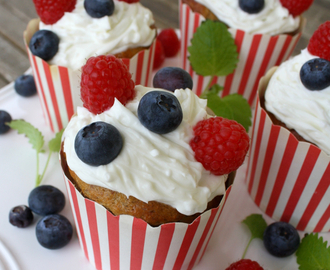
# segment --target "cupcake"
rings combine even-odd
[[[253,1],[256,6],[251,6],[252,1],[225,0],[220,1],[210,0],[180,0],[180,26],[182,39],[181,46],[182,67],[192,75],[194,82],[194,90],[199,96],[211,80],[211,85],[216,83],[225,88],[219,93],[222,97],[232,93],[237,93],[243,95],[248,101],[250,105],[254,105],[259,80],[271,66],[278,65],[289,57],[300,37],[304,24],[304,19],[299,15],[311,5],[312,0],[306,1],[302,1],[298,6],[295,1],[295,6],[291,7],[289,1],[269,0]],[[205,20],[219,21],[225,24],[234,40],[237,47],[238,57],[238,62],[236,68],[233,73],[225,76],[201,76],[196,73],[191,65],[187,48],[191,46],[191,40],[196,30],[201,24]]]
[[[89,86],[96,76],[83,73],[85,70],[96,69],[103,62],[118,62],[113,59],[96,57],[88,60],[83,68],[81,89],[84,107],[79,107],[63,133],[61,152],[61,163],[78,230],[79,239],[86,255],[97,269],[105,269],[110,265],[116,269],[130,269],[130,264],[145,269],[153,268],[160,269],[183,269],[194,266],[200,259],[211,236],[232,183],[235,170],[242,164],[249,146],[249,138],[244,128],[237,122],[210,115],[207,109],[206,100],[198,98],[190,89],[178,89],[173,92],[163,89],[132,85],[129,81],[129,72],[116,72],[125,66],[110,68],[107,72],[124,75],[117,80],[126,82],[122,89],[115,87],[118,93],[130,93],[132,89],[134,94],[114,97],[107,102],[96,104],[93,95],[98,95],[99,91]],[[227,154],[221,155],[220,148]]]
[[[101,10],[107,12],[95,15],[95,7],[84,6],[84,0],[79,0],[73,3],[74,9],[63,12],[62,17],[56,16],[59,11],[55,8],[64,4],[59,1],[53,2],[49,8],[52,12],[45,12],[45,4],[35,0],[35,6],[40,18],[30,21],[24,34],[25,41],[32,69],[36,79],[36,83],[43,109],[47,122],[53,131],[57,131],[66,126],[76,107],[81,105],[79,94],[80,67],[92,56],[107,54],[113,54],[123,59],[133,76],[134,81],[138,84],[148,85],[150,78],[154,53],[153,44],[156,34],[154,20],[151,11],[144,7],[139,3],[129,3],[122,1],[105,1],[111,6],[109,11],[101,5]],[[58,48],[51,57],[44,58],[33,50],[39,40],[31,42],[32,37],[39,30],[53,33],[58,39]],[[66,5],[71,1],[64,1]]]
[[[278,67],[272,68],[261,81],[259,88],[259,95],[255,115],[252,139],[252,143],[247,174],[248,191],[255,202],[265,213],[276,220],[289,222],[299,230],[313,232],[323,232],[330,231],[330,215],[329,211],[330,199],[329,195],[330,189],[330,116],[329,112],[330,98],[330,47],[326,41],[330,32],[330,22],[326,22],[315,31],[306,49],[302,50],[300,54],[283,63]]]

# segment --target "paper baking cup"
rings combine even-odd
[[[41,104],[43,112],[47,125],[49,125],[52,131],[57,132],[67,125],[72,115],[75,113],[77,106],[82,106],[82,103],[80,99],[80,84],[81,70],[75,71],[65,67],[54,65],[50,65],[40,58],[32,54],[28,46],[30,40],[32,36],[39,28],[39,19],[34,19],[30,21],[24,34],[24,40],[27,50],[30,62]],[[151,79],[155,46],[153,42],[149,49],[140,51],[140,52],[130,59],[122,59],[124,63],[128,66],[129,70],[136,85],[140,84],[148,87]]]
[[[283,34],[272,36],[264,34],[250,34],[240,30],[230,28],[228,29],[235,41],[239,55],[239,61],[235,70],[231,75],[218,77],[214,75],[211,85],[216,83],[225,88],[218,94],[223,97],[229,94],[237,93],[243,95],[247,100],[251,106],[255,104],[256,94],[258,86],[259,80],[266,72],[270,68],[283,62],[291,55],[301,35],[302,29],[306,21],[302,18],[300,27],[298,33],[294,35]],[[180,19],[181,41],[181,58],[182,68],[189,72],[193,79],[193,91],[199,96],[206,87],[212,77],[208,76],[204,77],[196,74],[192,68],[188,59],[189,54],[187,49],[191,44],[191,40],[198,27],[205,18],[201,15],[192,11],[189,6],[180,0]]]
[[[205,251],[219,218],[225,203],[231,191],[231,187],[228,188],[219,206],[204,213],[200,216],[191,224],[179,223],[170,223],[162,225],[158,227],[152,227],[142,220],[126,215],[114,216],[101,205],[83,197],[80,193],[73,185],[69,179],[64,175],[67,190],[73,213],[76,229],[81,246],[86,257],[98,270],[103,269],[119,270],[138,269],[143,270],[178,269],[192,269],[201,259]]]
[[[291,224],[299,230],[310,232],[326,232],[330,231],[330,156],[311,143],[299,142],[287,129],[273,124],[266,111],[260,105],[258,96],[253,127],[252,140],[249,157],[247,173],[247,181],[248,191],[256,204],[269,216],[278,221],[283,221]],[[260,82],[259,95],[262,97],[271,76],[276,68],[272,68]]]

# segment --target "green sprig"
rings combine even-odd
[[[19,134],[23,134],[29,139],[29,143],[33,146],[31,147],[36,150],[36,174],[35,187],[39,186],[44,176],[50,160],[51,154],[60,150],[61,138],[63,131],[58,132],[52,140],[50,140],[48,144],[49,152],[45,166],[41,174],[39,174],[39,157],[40,153],[44,153],[46,151],[43,149],[45,141],[44,142],[44,137],[40,131],[32,125],[24,120],[14,120],[7,124],[13,129],[17,130]]]

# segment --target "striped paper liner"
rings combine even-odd
[[[235,41],[239,55],[239,61],[236,68],[233,73],[227,76],[215,77],[208,76],[204,77],[196,74],[192,68],[188,59],[189,55],[187,48],[191,45],[191,40],[198,26],[206,19],[198,13],[193,12],[187,4],[185,4],[180,0],[180,19],[181,41],[181,60],[182,68],[189,72],[193,79],[193,91],[199,96],[212,78],[211,86],[216,83],[225,88],[218,94],[223,97],[229,94],[237,93],[243,95],[252,107],[255,103],[259,80],[266,72],[270,68],[281,63],[290,57],[301,35],[305,21],[302,17],[300,28],[298,33],[294,35],[283,34],[272,36],[264,34],[249,34],[244,31],[230,28],[228,29]]]
[[[54,65],[50,65],[39,57],[33,55],[27,45],[33,34],[38,30],[39,20],[37,19],[32,19],[28,25],[27,29],[24,33],[24,38],[30,62],[43,112],[47,125],[49,125],[52,131],[57,132],[67,125],[72,115],[75,113],[77,106],[82,106],[82,102],[80,99],[80,84],[81,70],[75,71],[65,67]],[[129,70],[136,85],[140,84],[146,86],[150,85],[155,47],[154,42],[149,49],[143,50],[130,59],[122,58],[123,61],[129,69]]]
[[[247,171],[247,181],[248,191],[256,204],[269,216],[278,221],[283,221],[291,224],[299,230],[310,232],[326,232],[330,231],[330,156],[312,144],[305,142],[299,142],[287,129],[273,124],[266,111],[260,105],[258,96],[254,120],[252,138]],[[265,90],[269,80],[276,68],[272,68],[260,82],[259,96],[263,96]]]
[[[66,176],[64,175],[67,190],[81,247],[87,259],[94,265],[96,269],[126,270],[130,269],[151,270],[171,269],[175,270],[184,269],[191,269],[199,263],[205,251],[231,190],[231,185],[227,190],[219,206],[204,213],[200,216],[191,224],[179,223],[170,223],[162,225],[158,227],[152,227],[142,220],[131,216],[126,215],[114,216],[101,205],[83,197]]]

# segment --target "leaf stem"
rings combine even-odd
[[[39,151],[36,151],[36,164],[37,162],[36,171],[36,175],[35,186],[37,187],[39,184]]]
[[[203,98],[207,99],[205,98],[207,98],[207,94],[209,91],[212,81],[213,76],[210,76],[209,82],[208,83],[202,93],[200,97]]]
[[[242,259],[244,259],[247,252],[248,248],[251,243],[253,239],[253,237],[251,237],[243,253]]]
[[[51,157],[52,151],[49,151],[48,157],[43,171],[41,176],[40,177],[38,185],[40,184],[44,176],[49,163]]]

